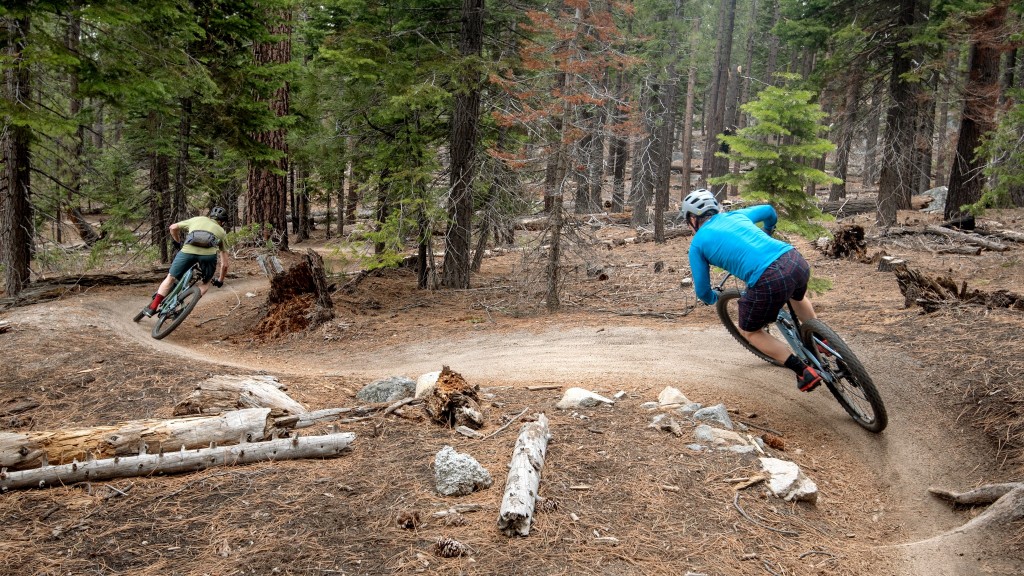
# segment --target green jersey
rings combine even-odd
[[[187,254],[202,255],[215,255],[220,250],[226,250],[226,231],[214,220],[205,216],[198,216],[176,223],[181,230],[183,241],[183,246],[181,251]]]

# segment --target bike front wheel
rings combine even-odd
[[[748,341],[740,331],[738,326],[739,316],[738,304],[741,293],[739,289],[729,288],[719,293],[716,309],[721,322],[737,342],[760,359],[777,366],[783,365],[762,352]]]
[[[165,313],[161,312],[158,317],[151,334],[154,339],[162,339],[179,326],[195,307],[202,295],[199,285],[194,285],[188,289],[177,297],[177,304],[175,308]]]
[[[801,338],[807,349],[832,377],[825,379],[826,384],[839,403],[860,426],[871,432],[878,433],[884,430],[888,423],[886,410],[876,387],[864,367],[848,345],[830,328],[819,320],[813,319],[804,322],[801,326]]]

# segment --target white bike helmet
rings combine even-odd
[[[721,212],[721,208],[713,193],[706,189],[701,188],[690,192],[684,199],[681,208],[681,212],[685,218],[689,213],[699,218],[708,214]]]

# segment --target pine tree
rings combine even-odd
[[[741,129],[733,136],[719,136],[729,147],[729,153],[721,155],[732,160],[753,165],[749,172],[737,174],[728,174],[712,181],[718,184],[739,184],[743,197],[752,201],[767,201],[780,208],[786,218],[805,230],[812,219],[822,216],[811,198],[805,194],[804,187],[809,182],[824,184],[836,183],[837,179],[811,166],[809,160],[834,150],[834,145],[819,136],[826,128],[819,123],[826,115],[813,100],[815,95],[809,90],[794,90],[783,87],[768,87],[759,94],[758,98],[743,106],[743,110],[752,117],[751,125]]]

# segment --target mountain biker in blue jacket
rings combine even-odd
[[[211,283],[217,287],[222,287],[228,268],[228,260],[226,250],[226,233],[223,227],[228,222],[227,211],[222,207],[217,206],[211,209],[208,216],[199,216],[172,224],[169,229],[172,240],[180,249],[172,262],[168,274],[159,287],[150,304],[141,312],[149,318],[155,313],[163,299],[171,290],[176,282],[197,262],[202,272],[201,294],[205,295]]]
[[[722,268],[743,281],[747,287],[739,300],[739,332],[757,349],[794,371],[800,391],[811,391],[821,383],[821,377],[816,370],[791,353],[787,345],[763,330],[776,320],[778,313],[788,300],[801,321],[816,317],[809,299],[805,298],[810,272],[809,264],[794,247],[771,237],[779,218],[771,205],[760,205],[723,213],[712,192],[700,188],[684,197],[681,213],[695,233],[689,248],[689,259],[695,292],[699,299],[711,306],[717,302],[719,294],[710,285],[710,265]]]

